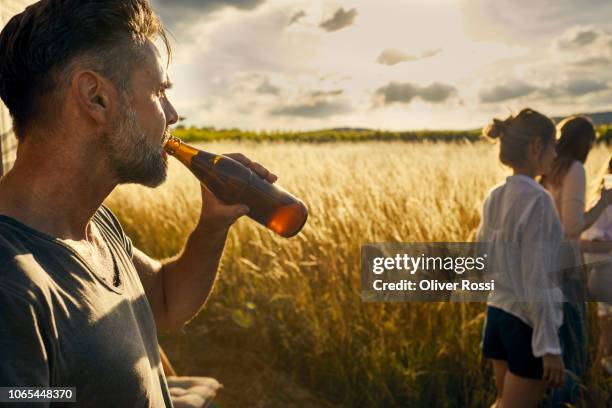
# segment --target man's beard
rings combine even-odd
[[[161,139],[158,144],[151,144],[138,124],[135,111],[129,103],[125,103],[122,116],[119,123],[113,131],[105,136],[105,146],[111,166],[121,184],[134,183],[140,184],[150,187],[157,187],[165,181],[167,174],[167,163],[162,153]]]

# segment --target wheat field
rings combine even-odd
[[[363,303],[360,297],[359,245],[366,242],[471,241],[478,224],[481,205],[488,190],[510,173],[497,160],[497,145],[488,142],[424,143],[379,142],[312,144],[216,142],[199,147],[218,153],[242,152],[279,175],[279,183],[307,203],[311,215],[301,234],[289,240],[278,237],[245,217],[231,229],[215,290],[203,311],[179,333],[160,335],[160,341],[179,371],[186,374],[214,375],[226,386],[219,396],[218,406],[322,406],[375,407],[381,406],[470,407],[488,406],[494,399],[495,392],[490,368],[482,358],[479,347],[485,304],[403,303]],[[195,223],[201,206],[198,181],[181,165],[171,159],[168,182],[155,190],[132,185],[119,187],[107,200],[136,246],[161,259],[177,254]],[[591,369],[586,380],[584,406],[602,406],[607,403],[612,387],[596,369]],[[588,181],[593,181],[611,152],[601,145],[593,150],[586,164]],[[592,356],[598,329],[591,304],[590,329]]]

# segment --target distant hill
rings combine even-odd
[[[324,129],[321,131],[344,131],[363,132],[369,132],[374,130],[370,128],[362,128],[344,127],[336,127],[338,128]]]
[[[589,117],[593,121],[594,125],[598,127],[602,125],[612,125],[612,111],[608,111],[606,112],[580,113]],[[337,132],[355,132],[359,133],[366,132],[373,132],[375,129],[364,128],[342,127],[336,127],[338,128],[324,129],[320,131],[326,132],[328,131]],[[553,117],[554,122],[557,123],[567,116],[560,116],[558,117]],[[479,132],[481,128],[475,129],[470,129],[467,131],[474,131]],[[428,132],[424,130],[420,132]]]
[[[586,116],[590,117],[596,126],[611,124],[612,124],[612,112],[598,112],[594,113],[585,113]],[[552,119],[556,122],[558,122],[564,118],[565,117],[555,117]]]

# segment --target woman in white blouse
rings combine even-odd
[[[558,138],[556,150],[557,156],[550,171],[542,179],[542,185],[551,192],[565,232],[565,239],[570,243],[560,255],[560,260],[567,268],[564,275],[564,292],[566,301],[563,305],[564,315],[564,324],[560,334],[564,347],[564,362],[567,370],[573,374],[568,375],[564,389],[554,393],[553,400],[559,405],[566,404],[575,404],[580,390],[580,383],[585,373],[587,356],[586,299],[586,287],[579,246],[580,234],[592,225],[609,203],[612,197],[609,191],[603,191],[598,203],[585,213],[586,179],[584,164],[596,138],[596,131],[591,121],[586,116],[572,116],[561,121],[557,126]]]
[[[505,408],[520,407],[536,407],[547,386],[560,387],[564,382],[562,352],[558,331],[563,319],[560,290],[553,285],[557,254],[563,237],[563,231],[550,194],[535,181],[536,177],[549,171],[555,157],[555,126],[548,117],[529,109],[525,109],[504,121],[495,119],[483,132],[487,136],[500,139],[500,161],[513,169],[513,175],[508,177],[505,182],[493,188],[485,200],[481,222],[476,239],[485,243],[493,255],[489,266],[495,275],[496,281],[495,289],[489,295],[482,347],[484,356],[492,361],[498,397],[494,405]]]

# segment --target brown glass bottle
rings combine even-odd
[[[304,225],[308,216],[308,211],[304,203],[279,186],[272,184],[260,177],[247,167],[232,158],[199,150],[174,137],[170,137],[164,144],[165,151],[179,160],[183,164],[220,199],[229,204],[245,204],[250,208],[249,217],[280,235],[287,238],[296,235]]]

